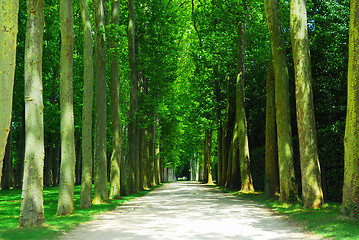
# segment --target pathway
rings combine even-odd
[[[110,240],[121,239],[131,240],[158,239],[199,239],[211,239],[215,240],[226,239],[262,240],[315,239],[321,239],[320,237],[304,233],[284,218],[274,214],[269,210],[258,204],[236,198],[229,194],[222,193],[221,191],[202,184],[191,182],[175,182],[166,184],[143,196],[126,203],[114,211],[97,216],[96,220],[86,223],[64,235],[60,239]]]

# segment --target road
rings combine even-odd
[[[118,207],[115,211],[96,216],[95,220],[84,224],[60,237],[61,240],[73,239],[98,240],[109,240],[124,239],[129,240],[162,239],[180,239],[184,240],[191,239],[210,239],[217,240],[224,239],[265,240],[312,239],[320,239],[322,237],[306,233],[281,216],[276,215],[270,210],[258,204],[246,200],[242,200],[209,186],[193,182],[174,182],[165,184],[142,197],[137,198]]]

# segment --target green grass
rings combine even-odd
[[[327,239],[343,239],[350,240],[359,239],[359,219],[351,219],[340,214],[341,205],[337,203],[327,203],[317,209],[309,209],[303,208],[302,204],[289,204],[281,203],[276,199],[266,199],[261,192],[251,193],[243,193],[221,189],[227,192],[231,193],[241,198],[260,203],[268,207],[273,209],[278,213],[286,216],[300,226],[312,233],[321,235]]]
[[[82,223],[89,221],[93,219],[93,215],[112,210],[125,202],[137,197],[145,195],[149,190],[140,192],[136,194],[130,195],[117,200],[113,200],[109,203],[94,205],[88,209],[79,209],[80,196],[81,186],[75,186],[75,213],[67,216],[56,216],[58,196],[58,187],[44,188],[44,205],[46,224],[40,227],[26,228],[18,228],[21,200],[21,190],[7,190],[0,191],[0,239],[15,239],[19,240],[32,239],[54,239],[61,235],[61,233],[65,232],[73,228]]]

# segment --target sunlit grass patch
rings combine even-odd
[[[302,203],[282,203],[276,198],[271,199],[265,198],[261,192],[245,193],[238,191],[233,191],[220,188],[226,192],[230,193],[240,198],[260,203],[274,210],[278,213],[288,217],[297,224],[310,232],[321,235],[325,238],[334,239],[343,239],[350,240],[359,239],[359,219],[350,219],[340,214],[341,205],[338,203],[327,203],[316,209],[304,208]]]
[[[149,190],[142,191],[132,195],[122,197],[117,200],[112,200],[111,202],[102,204],[94,205],[90,208],[86,209],[79,209],[81,186],[75,186],[75,193],[74,197],[75,201],[75,212],[76,213],[64,216],[56,216],[58,199],[58,187],[44,188],[44,207],[46,223],[42,227],[24,228],[18,228],[21,202],[21,190],[16,190],[0,191],[0,239],[14,239],[18,240],[33,239],[55,239],[63,233],[77,226],[82,223],[92,220],[94,215],[113,210],[120,205],[127,201],[146,194]]]

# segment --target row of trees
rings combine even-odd
[[[175,167],[178,175],[188,174],[191,159],[197,159],[204,174],[204,181],[210,183],[215,179],[219,185],[246,191],[262,188],[269,197],[279,193],[281,201],[299,200],[301,191],[305,207],[319,207],[326,200],[339,200],[344,179],[342,211],[356,217],[358,204],[355,148],[355,119],[355,82],[351,83],[355,78],[355,55],[350,55],[348,79],[348,105],[344,175],[342,143],[345,119],[345,90],[348,50],[343,42],[348,38],[346,20],[349,9],[347,2],[341,4],[318,0],[309,2],[298,0],[283,3],[272,0],[256,1],[174,0],[153,2],[144,0],[123,2],[102,0],[73,2],[64,0],[40,1],[36,0],[2,3],[5,16],[1,16],[1,43],[2,77],[1,108],[3,129],[0,156],[5,162],[1,185],[3,190],[12,185],[23,189],[20,226],[38,225],[44,223],[42,187],[59,185],[58,215],[74,213],[73,187],[76,183],[82,186],[80,207],[84,208],[161,183],[161,169],[170,166]],[[355,48],[355,13],[351,13],[350,47]],[[333,32],[336,39],[326,36]],[[92,183],[94,183],[94,194],[92,199]],[[355,0],[350,9],[355,10]]]
[[[314,45],[315,58],[310,55],[310,39],[322,44],[323,25],[329,24],[329,20],[344,18],[345,9],[349,10],[347,3],[335,3],[331,8],[323,1],[312,1],[307,5],[307,1],[291,1],[290,4],[274,1],[264,1],[264,9],[256,2],[242,2],[234,7],[230,4],[222,6],[216,1],[192,1],[193,30],[197,38],[197,45],[194,49],[194,79],[193,88],[201,91],[197,105],[192,105],[193,110],[201,113],[201,118],[196,122],[203,133],[203,151],[204,181],[211,182],[211,167],[208,163],[213,141],[211,137],[214,130],[217,138],[214,151],[217,171],[215,172],[218,184],[244,191],[252,191],[254,182],[251,172],[259,170],[249,166],[250,155],[260,158],[254,160],[255,167],[260,167],[265,153],[265,169],[260,174],[265,177],[258,178],[265,183],[263,188],[268,196],[273,196],[279,193],[281,201],[298,201],[302,196],[304,206],[316,208],[324,204],[324,195],[329,200],[337,199],[341,196],[342,180],[336,185],[331,177],[342,179],[350,176],[351,180],[345,180],[343,189],[352,189],[342,193],[342,212],[352,216],[357,215],[357,199],[354,195],[357,184],[352,171],[356,172],[356,163],[348,164],[349,159],[345,157],[345,173],[340,173],[342,168],[337,158],[343,159],[341,155],[328,156],[327,152],[337,152],[340,148],[330,144],[326,148],[329,132],[327,127],[331,126],[332,136],[338,135],[338,139],[330,139],[341,145],[344,136],[340,137],[342,133],[338,127],[340,121],[346,122],[336,117],[336,123],[331,123],[320,115],[317,124],[320,128],[320,144],[322,148],[318,150],[317,133],[314,112],[326,111],[319,105],[315,106],[313,102],[312,74],[316,79],[314,92],[330,83],[317,82],[328,77],[344,79],[333,75],[330,69],[323,69],[323,59],[317,57],[324,51],[328,62],[328,50]],[[252,114],[249,121],[259,123],[252,116],[261,116],[247,106],[261,108],[260,104],[248,103],[248,98],[258,102],[262,98],[252,91],[257,89],[251,85],[257,76],[247,76],[259,72],[255,68],[261,64],[269,66],[261,69],[267,69],[266,96],[265,130],[262,135],[261,141],[265,140],[265,147],[258,147],[258,140],[255,136],[258,126],[248,126],[246,113]],[[255,38],[270,39],[271,56],[263,54],[260,58],[260,50],[255,48],[257,39],[253,39],[253,34]],[[252,31],[264,30],[259,17],[264,17],[263,10],[265,10],[266,24],[269,30],[269,35]],[[345,62],[342,58],[347,59],[347,49],[339,50],[337,45],[335,51],[339,51],[340,61]],[[325,172],[321,172],[320,156],[328,158],[322,160]],[[325,21],[318,16],[323,13],[329,15]],[[348,114],[346,136],[353,131],[348,129],[349,121]],[[295,79],[295,90],[289,83],[291,79]],[[250,96],[244,97],[244,86]],[[341,38],[344,33],[336,31]],[[345,65],[339,68],[346,72]],[[232,52],[226,57],[226,50]],[[256,150],[263,156],[255,155]],[[341,111],[345,116],[345,106]],[[313,57],[315,65],[310,64]],[[292,116],[294,106],[296,115]],[[196,155],[190,156],[186,158],[196,158]],[[334,102],[332,108],[338,108]],[[341,107],[346,104],[341,100]],[[344,84],[337,87],[343,89]],[[328,89],[320,89],[322,93]],[[330,170],[337,173],[331,175]],[[216,35],[220,31],[222,36]],[[324,178],[324,192],[322,178]],[[302,195],[297,191],[301,189]],[[330,10],[335,12],[325,13]]]

